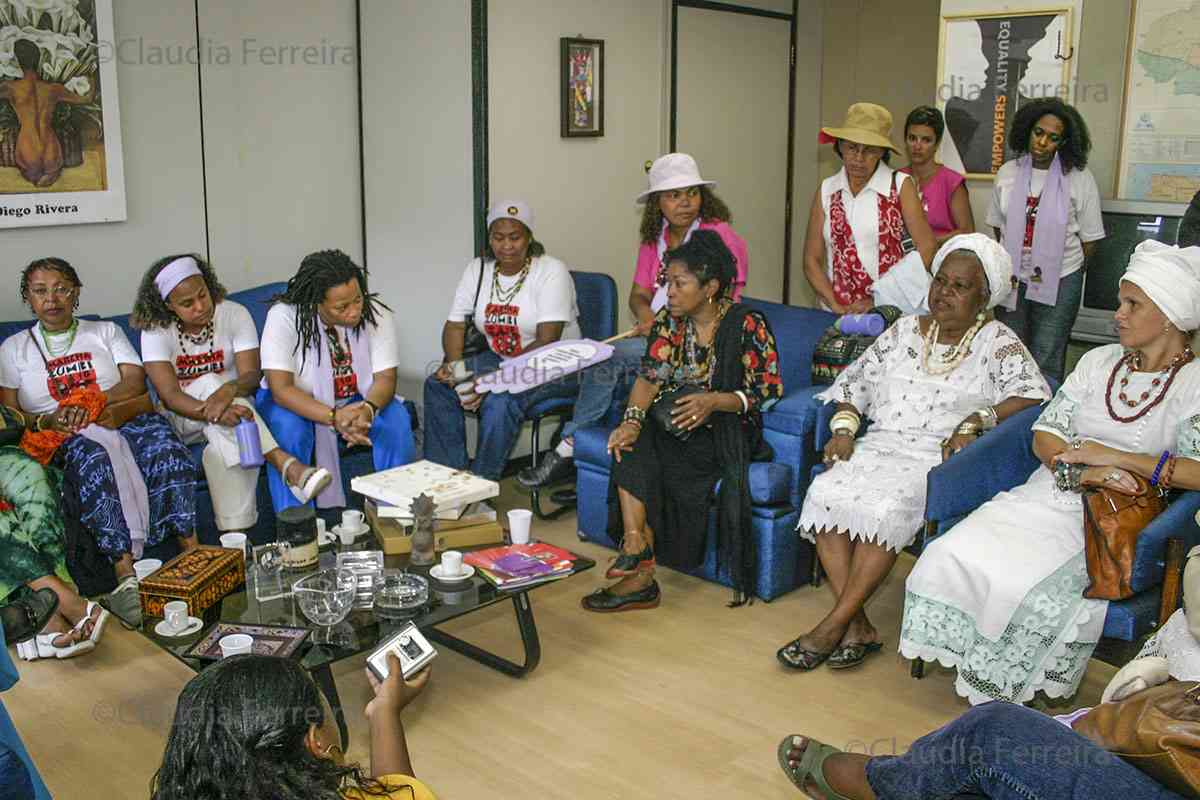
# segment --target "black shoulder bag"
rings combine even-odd
[[[465,315],[464,320],[465,327],[463,347],[461,357],[464,359],[478,355],[489,350],[490,346],[486,336],[474,323],[474,317],[482,284],[484,269],[484,259],[481,255],[480,260],[479,274],[475,296],[471,312]]]

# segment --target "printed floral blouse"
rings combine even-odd
[[[648,337],[647,353],[643,359],[640,376],[666,391],[685,384],[698,385],[710,390],[715,366],[716,342],[708,346],[700,345],[696,338],[696,329],[690,318],[675,318],[664,308],[658,314]],[[781,377],[775,339],[764,316],[758,310],[746,314],[741,334],[742,360],[744,375],[742,388],[750,411],[766,411],[782,398],[784,389]],[[729,307],[728,303],[722,311],[722,320]]]

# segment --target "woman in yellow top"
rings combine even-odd
[[[429,667],[406,682],[396,655],[389,655],[389,678],[380,683],[367,671],[375,696],[365,708],[371,731],[371,766],[369,772],[356,763],[346,763],[336,719],[325,697],[296,661],[247,654],[226,659],[198,674],[181,691],[161,766],[153,779],[151,800],[215,800],[232,797],[259,800],[357,800],[379,797],[400,800],[436,800],[432,792],[414,777],[400,713],[421,691],[429,678]]]

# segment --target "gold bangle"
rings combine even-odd
[[[329,426],[335,426],[336,406],[330,408],[328,422]]]

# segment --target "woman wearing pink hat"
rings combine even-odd
[[[648,343],[646,338],[657,312],[667,304],[665,253],[687,242],[695,230],[711,230],[718,234],[736,261],[736,277],[730,289],[732,300],[737,303],[747,280],[749,264],[746,242],[731,228],[731,212],[711,188],[717,182],[704,180],[693,157],[684,153],[670,153],[656,159],[648,168],[648,188],[637,196],[637,202],[644,205],[634,280],[627,303],[637,323],[638,336],[618,341],[611,360],[584,371],[572,421],[564,425],[561,443],[535,468],[527,468],[518,474],[518,482],[529,489],[558,482],[571,473],[573,457],[573,434],[577,429],[598,424],[610,407],[618,384],[627,391],[632,385]]]
[[[470,377],[495,371],[503,360],[551,343],[580,336],[574,283],[565,264],[546,254],[543,245],[534,238],[532,209],[519,199],[495,202],[487,216],[488,236],[484,254],[466,265],[442,332],[443,362],[437,372],[426,379],[424,389],[426,459],[458,469],[468,468],[486,479],[499,480],[516,441],[528,409],[549,397],[574,397],[578,390],[578,375],[573,374],[520,393],[476,393]],[[468,459],[464,411],[479,412],[479,436],[473,461]]]
[[[889,168],[890,152],[899,152],[891,140],[892,116],[884,107],[870,103],[855,103],[848,109],[844,126],[837,128],[822,128],[817,141],[831,144],[843,163],[841,171],[823,181],[812,201],[804,252],[805,273],[820,303],[839,314],[865,312],[874,305],[872,290],[875,283],[915,248],[927,270],[937,249],[934,234],[928,223],[911,177]]]

